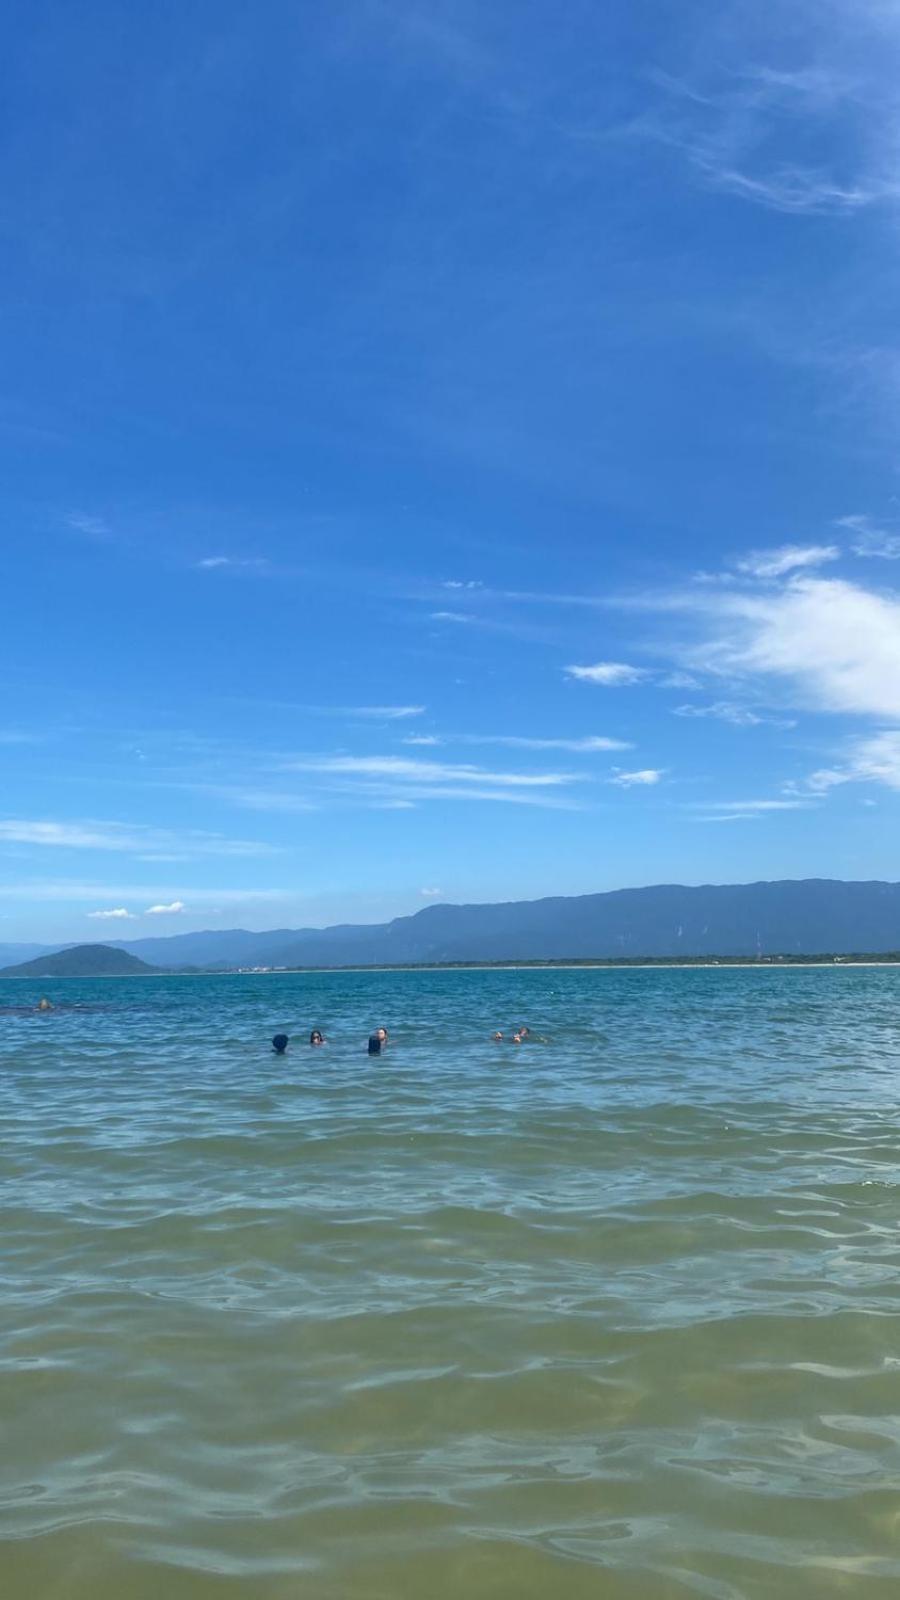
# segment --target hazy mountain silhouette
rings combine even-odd
[[[376,925],[345,924],[323,929],[215,930],[125,941],[93,949],[118,949],[159,967],[328,966],[480,961],[829,954],[884,953],[900,950],[900,883],[814,879],[693,887],[666,885],[580,896],[480,905],[430,905],[413,915]],[[36,948],[5,946],[8,951]]]
[[[879,952],[900,950],[900,884],[815,879],[703,887],[668,885],[580,896],[482,905],[431,905],[415,914],[378,925],[341,925],[323,929],[208,932],[132,941],[122,946],[143,959],[169,967],[192,965],[335,965],[483,960],[736,956]]]

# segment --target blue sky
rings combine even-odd
[[[0,512],[5,532],[0,731],[0,938],[65,939],[383,919],[438,899],[497,900],[664,881],[737,881],[778,876],[896,877],[900,771],[900,511],[896,467],[900,12],[882,0],[792,0],[767,6],[478,0],[339,0],[315,6],[33,4],[9,8],[2,72],[2,336]]]

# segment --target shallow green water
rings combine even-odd
[[[46,984],[54,999],[108,1008],[0,1017],[0,1527],[4,1600],[451,1600],[537,1600],[888,1596],[900,1593],[900,1136],[900,970],[390,973]],[[488,1035],[521,1020],[550,1043],[496,1047]],[[364,1038],[382,1020],[393,1032],[389,1056],[369,1063]],[[36,1002],[37,987],[0,982],[0,1005]],[[278,1061],[267,1042],[280,1027],[294,1038],[289,1056]],[[333,1042],[317,1053],[302,1042],[319,1025]]]

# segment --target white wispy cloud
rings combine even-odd
[[[672,653],[691,669],[719,679],[728,679],[744,693],[768,699],[774,682],[782,685],[778,699],[808,710],[900,720],[900,598],[890,591],[881,591],[842,579],[798,574],[764,589],[733,587],[698,588],[631,599],[628,604],[693,621],[695,640],[681,636],[671,644]]]
[[[435,761],[389,755],[330,755],[290,758],[279,763],[278,771],[302,773],[317,778],[324,789],[364,802],[457,800],[539,806],[555,809],[572,809],[574,803],[563,791],[579,780],[575,774],[555,771],[526,772],[497,770],[470,763]]]
[[[762,579],[776,579],[796,570],[813,568],[838,559],[841,553],[839,547],[832,545],[786,545],[773,549],[752,551],[735,563],[738,572]]]
[[[821,769],[811,774],[807,781],[808,788],[814,792],[822,794],[836,786],[851,783],[878,783],[900,791],[900,730],[887,730],[851,742],[846,759],[838,767]]]
[[[654,786],[662,780],[664,773],[662,769],[645,768],[633,771],[618,771],[609,781],[614,784],[624,788],[647,786]]]
[[[719,720],[737,727],[751,727],[765,724],[786,728],[796,727],[795,720],[760,714],[741,704],[728,701],[718,701],[708,704],[686,704],[673,708],[673,714],[686,718],[709,719]]]
[[[340,755],[301,758],[284,763],[283,770],[342,776],[412,781],[420,785],[436,783],[471,784],[499,789],[508,788],[543,788],[569,784],[576,781],[576,775],[564,773],[532,773],[488,771],[476,765],[427,761],[390,755],[380,756],[365,756]]]
[[[161,902],[174,896],[173,886],[149,887],[145,884],[100,883],[66,878],[35,878],[0,884],[0,899],[27,902],[36,901],[44,902],[87,903],[112,899],[141,901],[152,895]],[[204,906],[265,904],[279,902],[289,898],[289,892],[283,889],[259,888],[192,888],[189,894],[191,903]]]
[[[612,661],[604,661],[589,665],[571,665],[565,668],[566,674],[576,680],[609,687],[631,686],[648,678],[648,670],[625,663]]]
[[[135,915],[122,906],[117,908],[96,910],[86,913],[89,918],[101,920],[136,920]]]
[[[690,802],[686,808],[695,815],[695,820],[706,822],[724,822],[746,820],[758,820],[770,814],[778,815],[785,812],[808,811],[814,807],[815,801],[811,798],[770,799],[766,798],[735,801],[721,801]]]
[[[436,887],[424,887],[420,889],[420,895],[425,898],[439,898],[442,892],[440,888]]]
[[[693,674],[678,670],[662,673],[657,679],[658,686],[669,689],[694,690],[700,688],[700,683],[697,677]]]
[[[444,580],[442,584],[443,588],[451,590],[464,591],[473,591],[481,589],[483,586],[482,582],[477,580]]]
[[[720,192],[755,205],[799,217],[825,215],[849,218],[868,207],[896,202],[900,193],[895,167],[898,121],[894,85],[898,53],[897,6],[877,0],[831,0],[830,4],[809,5],[797,0],[791,13],[797,47],[788,52],[765,12],[731,6],[717,13],[714,52],[709,52],[707,28],[697,37],[693,63],[681,75],[658,73],[654,76],[663,96],[656,110],[639,121],[635,133],[678,151],[701,181]]]
[[[0,843],[52,848],[109,851],[146,855],[155,851],[170,852],[174,846],[180,855],[258,856],[272,853],[273,846],[256,841],[231,839],[218,834],[197,830],[177,831],[114,821],[61,821],[42,819],[0,819]]]
[[[502,734],[492,735],[460,734],[449,734],[441,737],[430,735],[405,737],[402,742],[411,746],[438,746],[444,744],[462,744],[474,746],[494,746],[541,751],[557,750],[572,753],[596,753],[622,751],[633,748],[632,742],[606,736],[591,735],[580,737],[538,737]]]
[[[836,525],[848,531],[852,538],[852,548],[855,554],[865,557],[892,560],[900,560],[900,531],[880,526],[866,514],[854,514],[837,519]]]
[[[186,906],[184,902],[180,900],[175,900],[168,904],[162,903],[153,904],[146,908],[144,915],[152,916],[180,914],[186,912]]]
[[[479,619],[470,614],[444,610],[429,612],[430,620],[455,624],[467,625],[477,623]]]
[[[270,564],[267,558],[262,557],[242,558],[220,555],[201,559],[195,563],[195,569],[203,571],[225,570],[240,571],[262,571],[268,568]]]
[[[900,719],[900,600],[890,594],[882,594],[844,580],[798,576],[781,588],[766,594],[727,593],[708,603],[707,614],[719,623],[701,650],[703,662],[714,670],[786,680],[802,703],[814,709]]]
[[[368,705],[340,708],[335,708],[335,714],[389,721],[405,720],[423,715],[427,708],[421,704],[403,704],[399,705]]]
[[[94,540],[105,541],[112,537],[112,531],[105,519],[101,517],[77,512],[72,512],[66,518],[66,523],[72,530]]]

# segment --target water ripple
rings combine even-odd
[[[0,1406],[7,1446],[0,1461],[0,1528],[9,1600],[223,1600],[456,1600],[457,1596],[576,1600],[894,1599],[900,1577],[899,1239],[898,972],[839,970],[415,973],[128,981],[58,985],[82,1010],[0,1012]],[[489,1034],[524,1018],[547,1043],[496,1047]],[[362,1048],[372,1022],[387,1018],[392,1051],[373,1066]],[[0,1006],[34,1004],[28,985],[4,982]],[[273,1057],[267,1042],[281,1027],[297,1040],[286,1060]],[[329,1034],[327,1051],[303,1049],[310,1026]]]

